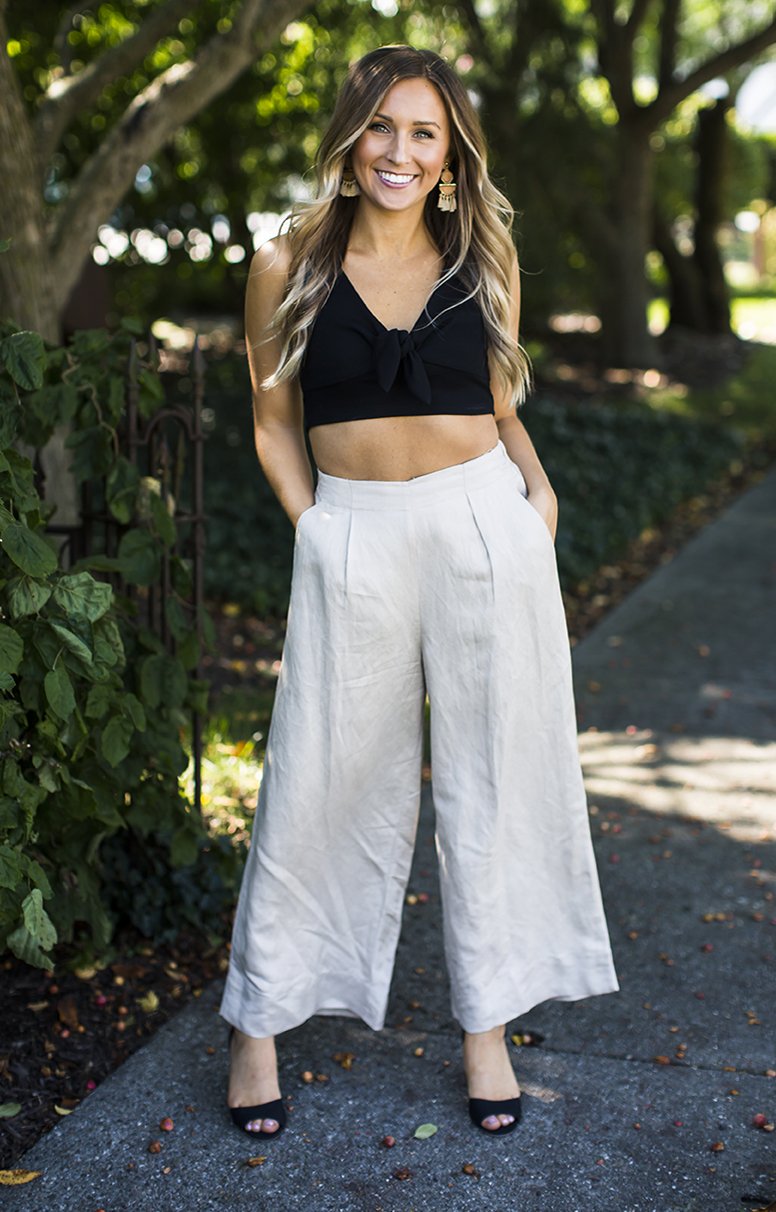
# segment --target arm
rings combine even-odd
[[[512,460],[516,463],[523,475],[528,489],[528,499],[544,519],[554,541],[557,528],[558,505],[557,498],[526,429],[513,408],[509,407],[509,394],[494,375],[491,384],[495,407],[495,418],[500,438]],[[512,268],[510,287],[510,305],[511,327],[516,339],[519,331],[520,305],[520,281],[518,261],[515,253]]]
[[[265,342],[264,330],[282,302],[290,259],[286,239],[281,236],[264,244],[254,253],[249,270],[245,304],[245,330],[252,389],[255,445],[259,462],[276,497],[294,526],[302,512],[314,503],[312,471],[304,442],[302,397],[297,377],[285,380],[273,389],[261,389],[261,381],[275,369],[280,356],[280,344],[277,338]]]

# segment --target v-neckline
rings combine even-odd
[[[410,329],[389,328],[373,313],[348,276],[344,268],[340,267],[339,276],[343,278],[364,310],[377,324],[384,332],[395,331],[414,333],[426,313],[426,308],[437,289],[440,280],[438,278],[427,300],[426,304]],[[447,282],[453,281],[455,274]]]

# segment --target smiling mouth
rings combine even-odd
[[[416,174],[407,174],[395,173],[383,170],[375,170],[378,177],[383,183],[393,187],[399,187],[407,185],[415,179]]]

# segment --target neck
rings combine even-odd
[[[434,246],[425,223],[422,202],[412,209],[400,212],[390,212],[374,206],[368,199],[361,197],[351,227],[348,243],[348,252],[379,262],[407,262],[417,257],[427,256]]]

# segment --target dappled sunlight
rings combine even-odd
[[[776,743],[756,742],[741,737],[668,735],[644,729],[630,733],[589,730],[579,733],[579,748],[588,797],[593,802],[597,796],[620,800],[657,815],[677,815],[705,822],[743,843],[776,841]]]

